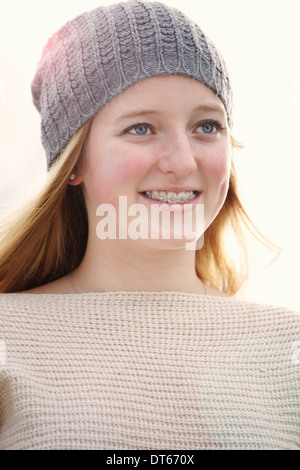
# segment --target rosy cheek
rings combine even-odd
[[[231,162],[231,152],[225,148],[220,148],[219,151],[215,151],[205,159],[205,168],[202,170],[205,171],[207,188],[207,199],[208,205],[207,210],[212,211],[211,215],[215,216],[218,211],[220,210],[224,203],[228,190]]]
[[[137,160],[131,156],[126,157],[126,155],[122,156],[114,154],[110,154],[106,155],[102,155],[101,160],[101,164],[99,170],[103,175],[108,176],[110,180],[114,180],[116,184],[120,183],[123,184],[136,182],[136,180],[140,174],[141,166]]]
[[[228,180],[230,171],[231,160],[229,151],[225,149],[221,149],[215,152],[206,159],[205,164],[206,174],[209,179],[217,185],[222,183]]]
[[[119,156],[121,155],[114,153],[108,153],[106,154],[102,154],[96,165],[92,165],[94,171],[90,171],[90,176],[94,190],[94,195],[99,205],[99,202],[112,204],[117,207],[119,195],[126,195],[131,189],[134,190],[144,174],[145,167],[142,163],[141,158],[135,158],[133,154]]]

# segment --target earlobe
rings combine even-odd
[[[82,176],[81,176],[75,173],[72,173],[69,178],[68,183],[70,185],[75,186],[81,184],[82,180]]]

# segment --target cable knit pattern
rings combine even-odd
[[[0,449],[201,449],[233,449],[237,450],[280,449],[300,449],[300,314],[287,309],[232,299],[171,292],[110,292],[97,294],[60,295],[0,294]]]
[[[195,23],[178,10],[158,2],[131,0],[106,7],[99,7],[89,12],[83,13],[67,23],[51,37],[45,47],[32,84],[33,101],[41,115],[42,142],[46,151],[48,168],[69,140],[82,125],[114,97],[133,84],[148,77],[160,75],[179,74],[195,78],[206,84],[220,97],[226,109],[229,125],[232,125],[232,95],[229,77],[224,60],[211,41]]]

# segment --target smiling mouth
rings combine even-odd
[[[155,200],[162,203],[177,204],[184,204],[189,202],[193,200],[200,195],[200,191],[182,191],[177,193],[168,191],[147,191],[140,193],[144,196],[150,199]]]

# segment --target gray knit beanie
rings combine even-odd
[[[48,168],[69,140],[84,123],[114,97],[133,84],[148,77],[160,75],[180,74],[198,79],[214,91],[222,101],[226,109],[229,126],[232,126],[232,96],[230,82],[223,58],[209,39],[196,24],[179,11],[162,3],[149,1],[129,0],[106,7],[100,7],[80,15],[68,22],[50,38],[45,47],[31,87],[34,104],[41,115],[42,142],[46,152]]]

